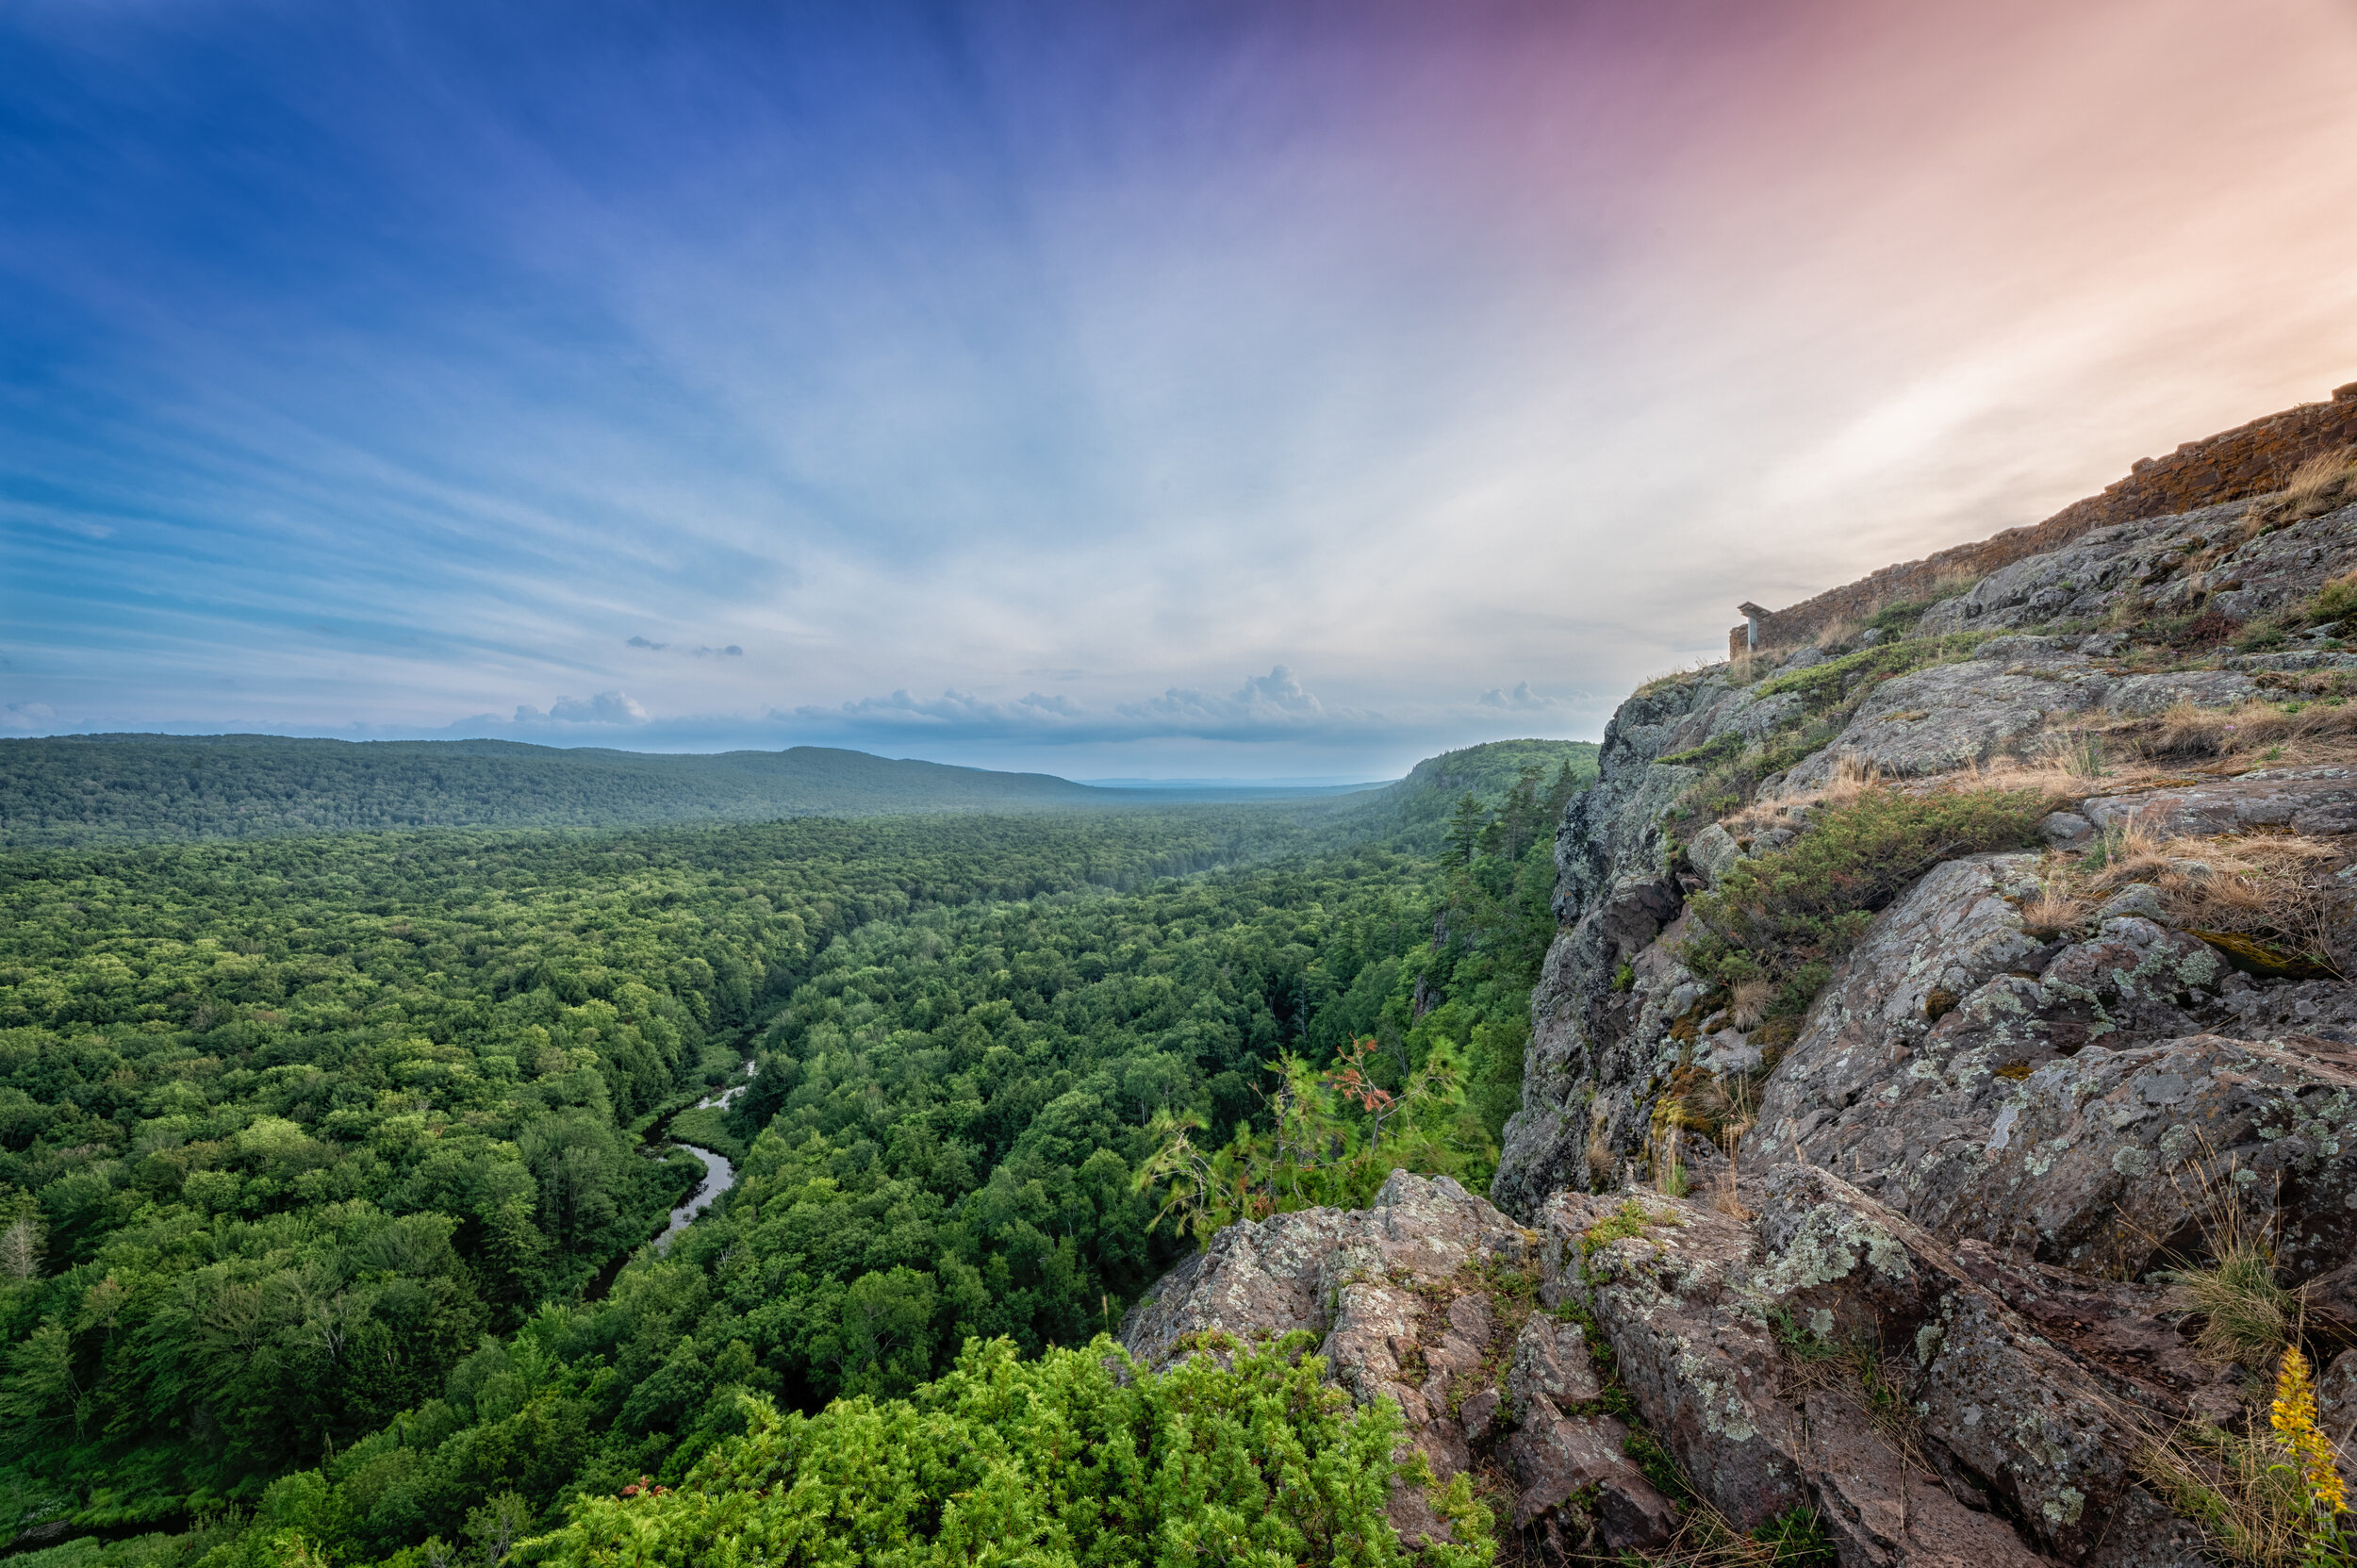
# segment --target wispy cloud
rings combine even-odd
[[[1595,733],[1613,692],[1718,646],[1739,600],[1780,603],[1938,545],[2034,520],[2151,454],[2357,376],[2357,280],[2329,214],[2357,202],[2357,27],[2316,0],[2249,0],[2221,32],[2214,0],[1612,7],[1368,5],[674,8],[648,21],[525,7],[498,29],[411,6],[387,51],[379,8],[0,7],[8,221],[0,225],[0,331],[10,487],[0,503],[0,728],[200,727],[443,734],[450,725],[572,743],[779,744],[809,737],[995,756],[1088,747],[1099,771],[1326,771],[1519,727]]]
[[[745,656],[743,647],[736,644],[718,646],[700,644],[689,647],[651,640],[642,635],[635,635],[626,640],[625,646],[652,652],[674,652],[682,656],[698,659],[725,657],[733,658]]]

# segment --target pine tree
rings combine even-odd
[[[1536,837],[1542,810],[1540,795],[1541,766],[1533,762],[1523,767],[1508,796],[1505,811],[1507,859],[1518,861],[1523,851]]]
[[[1469,791],[1462,797],[1452,814],[1444,841],[1455,864],[1468,864],[1472,860],[1488,815]]]
[[[1562,813],[1572,799],[1583,789],[1584,782],[1574,771],[1572,756],[1566,755],[1556,779],[1550,788],[1547,799],[1548,814],[1551,821],[1559,821]]]

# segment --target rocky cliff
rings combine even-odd
[[[1557,1561],[1637,1551],[1677,1560],[2141,1564],[2291,1560],[2299,1528],[2226,1472],[2269,1449],[2268,1381],[2285,1344],[2316,1358],[2322,1425],[2341,1440],[2357,1406],[2357,994],[2349,900],[2357,857],[2357,466],[2305,468],[2290,488],[2094,528],[1920,602],[1875,606],[1817,645],[1654,682],[1622,704],[1602,742],[1600,778],[1566,810],[1558,837],[1559,930],[1536,993],[1523,1098],[1488,1198],[1401,1173],[1365,1213],[1313,1211],[1234,1227],[1161,1285],[1124,1328],[1131,1347],[1162,1361],[1232,1334],[1315,1329],[1333,1377],[1360,1399],[1393,1398],[1436,1475],[1473,1470],[1524,1556]],[[1393,1514],[1411,1543],[1445,1530],[1407,1486]]]

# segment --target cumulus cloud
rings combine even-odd
[[[585,699],[563,697],[556,700],[546,713],[531,705],[518,705],[513,721],[519,725],[549,722],[635,725],[649,722],[650,715],[637,701],[620,690],[612,690]]]
[[[1287,667],[1277,664],[1268,676],[1247,678],[1233,700],[1251,708],[1269,708],[1287,713],[1316,713],[1323,710],[1318,699],[1304,689]]]
[[[626,646],[645,650],[661,651],[670,646],[667,643],[651,641],[642,635],[634,635],[627,640]]]
[[[1131,718],[1178,720],[1226,727],[1261,722],[1313,719],[1327,711],[1316,696],[1305,689],[1286,666],[1277,664],[1266,676],[1248,677],[1232,696],[1221,699],[1191,688],[1168,687],[1161,696],[1139,702],[1119,705],[1118,712]]]
[[[0,705],[0,727],[10,729],[30,731],[46,727],[56,718],[55,711],[46,704],[36,701],[21,701]]]
[[[1519,712],[1551,712],[1562,709],[1565,705],[1561,701],[1538,694],[1526,681],[1518,683],[1511,690],[1493,688],[1482,693],[1477,700],[1480,705],[1489,708]]]

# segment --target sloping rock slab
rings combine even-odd
[[[2227,670],[2191,670],[2179,672],[2134,675],[2120,679],[2105,701],[2106,710],[2115,716],[2138,717],[2161,713],[2182,701],[2200,707],[2230,707],[2259,694],[2259,687],[2249,676]]]
[[[1895,1568],[1901,1564],[1947,1568],[2028,1568],[2050,1563],[1999,1521],[1962,1503],[1945,1484],[1907,1466],[1902,1455],[1872,1429],[1854,1405],[1825,1392],[1807,1395],[1808,1467],[1817,1483],[1819,1515],[1835,1543],[1841,1568]]]
[[[2297,1281],[2339,1267],[2357,1248],[2357,1048],[2310,1038],[2266,1045],[2202,1034],[2119,1052],[2095,1046],[2037,1069],[2021,1081],[1993,1121],[1983,1164],[1942,1203],[1917,1206],[1917,1217],[1949,1234],[1974,1235],[2002,1246],[2034,1246],[2039,1257],[2078,1269],[2140,1275],[2171,1255],[2201,1256],[2213,1209],[2227,1193],[2252,1217],[2272,1221],[2279,1266]]]
[[[1756,1229],[1690,1203],[1647,1195],[1558,1195],[1544,1210],[1544,1297],[1577,1302],[1592,1313],[1615,1349],[1621,1376],[1647,1423],[1714,1507],[1746,1528],[1808,1501],[1825,1513],[1847,1562],[1889,1563],[1920,1558],[2027,1563],[2044,1552],[2069,1561],[2085,1558],[2133,1494],[2134,1423],[2112,1395],[1962,1269],[1945,1245],[1840,1180],[1812,1167],[1783,1165],[1767,1175]],[[1869,1418],[1861,1388],[1796,1387],[1777,1335],[1848,1355],[1870,1354],[1901,1408],[1915,1414],[1928,1469],[1909,1475],[1900,1448]],[[1976,1505],[2001,1496],[2028,1534]]]
[[[1964,1274],[1997,1294],[2041,1335],[2063,1349],[2116,1395],[2176,1420],[2198,1419],[2226,1427],[2242,1415],[2246,1401],[2235,1369],[2208,1363],[2193,1352],[2190,1337],[2195,1324],[2171,1312],[2167,1286],[2094,1278],[2046,1264],[1974,1239],[1955,1244],[1953,1259]]]
[[[1821,786],[1830,780],[1839,758],[1850,756],[1893,777],[1940,773],[1981,763],[2017,747],[2045,727],[2050,715],[2075,713],[2102,705],[2113,689],[2114,678],[2079,662],[2019,665],[1991,658],[1927,668],[1887,682],[1870,692],[1838,740],[1792,768],[1783,788],[1785,793]]]
[[[2087,800],[2079,811],[2101,830],[2136,818],[2156,834],[2200,837],[2246,834],[2265,828],[2287,829],[2303,834],[2325,835],[2357,832],[2357,769],[2339,766],[2254,771],[2231,780]]]
[[[1927,1196],[1954,1189],[1953,1162],[1974,1171],[2001,1104],[2016,1091],[2012,1076],[2076,1051],[2091,1040],[2196,1032],[2193,1012],[2228,967],[2206,944],[2134,917],[2112,918],[2089,943],[2043,942],[2024,929],[2019,904],[2038,892],[2036,856],[2003,854],[1967,858],[1938,866],[1880,916],[1827,985],[1768,1085],[1745,1158],[1764,1164],[1797,1147],[1809,1162],[1836,1170],[1904,1213],[1916,1213]]]

